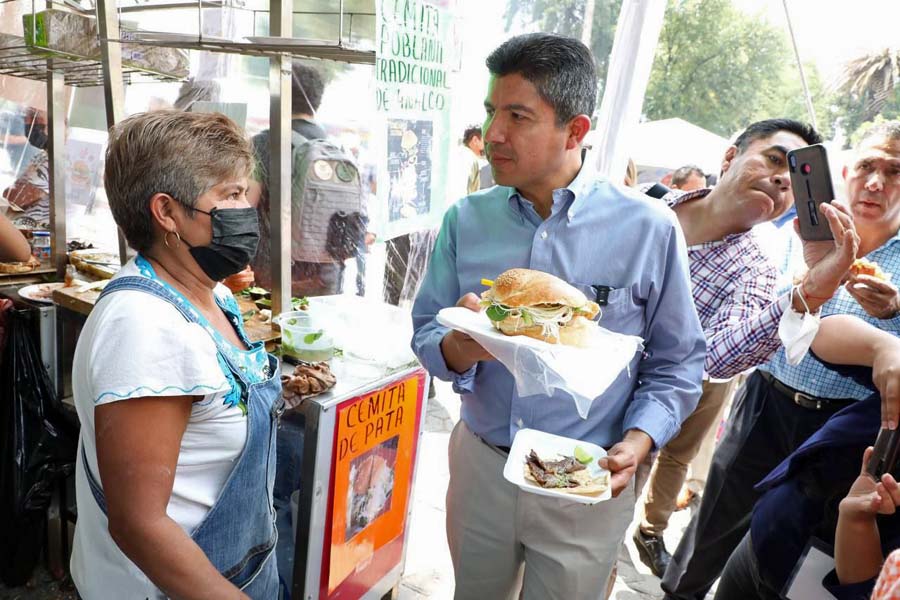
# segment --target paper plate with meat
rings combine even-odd
[[[524,491],[546,496],[562,498],[578,503],[593,504],[610,498],[609,472],[598,465],[597,461],[607,453],[603,448],[594,444],[530,429],[521,429],[515,437],[503,473],[506,479]]]

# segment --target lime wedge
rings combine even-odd
[[[594,459],[592,455],[586,450],[580,446],[576,446],[574,450],[574,456],[579,462],[583,464],[587,464],[591,463]]]

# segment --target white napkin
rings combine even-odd
[[[579,416],[586,418],[594,399],[602,394],[628,365],[635,353],[643,348],[643,341],[640,337],[614,333],[597,325],[590,348],[582,348],[550,343],[524,336],[507,336],[493,328],[487,316],[462,307],[453,307],[440,310],[436,319],[443,325],[471,336],[508,369],[515,378],[518,394],[523,397],[541,394],[550,395],[556,389],[564,390],[574,397]]]

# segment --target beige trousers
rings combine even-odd
[[[650,476],[649,488],[644,505],[644,515],[641,525],[642,532],[651,535],[662,535],[675,508],[677,497],[685,480],[688,467],[697,456],[698,452],[705,441],[710,449],[714,449],[715,427],[721,420],[725,405],[735,390],[735,379],[725,382],[704,382],[701,398],[696,409],[683,423],[680,432],[660,452]],[[694,476],[704,476],[709,466],[708,461],[705,467],[699,464]]]
[[[634,489],[631,484],[616,498],[593,505],[586,505],[521,491],[502,477],[506,455],[481,441],[460,421],[452,432],[449,449],[450,481],[447,494],[447,534],[456,579],[455,599],[460,600],[554,600],[598,600],[605,597],[608,580],[634,509]]]

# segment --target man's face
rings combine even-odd
[[[771,136],[752,141],[744,151],[739,153],[733,145],[726,153],[726,158],[723,164],[723,174],[718,187],[722,187],[733,200],[735,208],[745,215],[747,224],[752,225],[775,219],[785,213],[794,203],[786,156],[787,152],[808,145],[799,135],[780,130]]]
[[[487,115],[482,129],[484,136],[485,152],[491,166],[494,179],[497,184],[525,190],[535,187],[541,187],[545,181],[557,174],[563,165],[569,133],[566,127],[558,128],[555,121],[555,110],[541,98],[535,86],[517,73],[503,76],[491,76],[485,107]]]
[[[900,140],[891,140],[876,137],[865,141],[857,150],[853,163],[844,169],[844,174],[850,206],[855,222],[876,225],[889,225],[895,230],[900,224]]]
[[[679,189],[685,191],[692,191],[706,187],[706,178],[694,172],[693,171],[686,180],[679,185],[673,185],[673,189]]]

